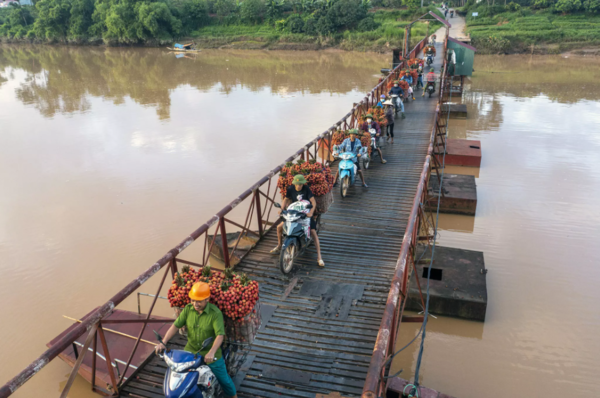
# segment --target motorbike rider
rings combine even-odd
[[[371,129],[375,129],[376,133],[375,138],[380,138],[381,134],[380,124],[373,120],[372,114],[367,114],[366,117],[365,122],[360,126],[360,130],[369,133]],[[373,150],[377,150],[379,154],[381,159],[382,164],[388,163],[383,157],[381,149],[375,145],[375,146],[371,145]]]
[[[427,83],[424,87],[422,96],[424,96],[428,86],[431,85],[433,86],[435,93],[436,85],[436,77],[434,72],[434,68],[431,68],[429,72],[426,76],[426,79]]]
[[[348,137],[340,144],[339,149],[340,153],[349,152],[354,153],[356,156],[353,163],[357,166],[357,172],[361,179],[363,187],[368,187],[365,181],[365,179],[360,166],[360,158],[361,156],[360,151],[362,148],[362,144],[360,140],[361,139],[357,139],[359,132],[357,129],[350,129],[347,133]],[[338,185],[337,184],[339,173],[339,168],[334,178],[335,183],[334,186]]]
[[[188,294],[192,302],[184,307],[181,313],[168,330],[163,339],[164,344],[160,343],[155,347],[155,352],[159,353],[166,349],[165,345],[182,327],[186,326],[188,340],[184,350],[193,353],[200,353],[222,387],[225,396],[237,398],[237,393],[233,382],[227,371],[225,362],[222,356],[221,345],[225,336],[223,315],[219,308],[209,302],[210,296],[210,285],[204,282],[196,282]],[[200,351],[203,342],[210,337],[215,338],[212,346]]]
[[[434,51],[434,47],[432,46],[428,46],[425,51],[425,53],[426,57],[430,57],[434,58],[435,56]]]
[[[316,229],[316,220],[313,216],[316,209],[316,201],[312,192],[307,184],[307,181],[302,174],[297,174],[292,181],[292,185],[287,188],[286,195],[282,203],[279,213],[280,215],[283,210],[286,210],[292,203],[305,200],[306,201],[310,201],[312,207],[307,215],[310,220],[310,233],[316,249],[318,258],[318,265],[322,267],[326,266],[321,257],[320,244]],[[281,252],[283,229],[284,224],[280,223],[277,227],[278,246],[270,251],[271,254],[277,254]]]
[[[385,103],[386,97],[383,93],[380,97],[380,101],[378,102],[376,106],[382,108],[384,107],[383,104],[384,101]]]
[[[411,97],[412,95],[412,99],[415,100],[414,94],[412,89],[413,79],[411,74],[409,70],[406,70],[404,75],[402,76],[401,80],[402,80],[406,81],[409,85],[409,90],[408,88],[409,94]]]
[[[436,39],[436,35],[434,34],[433,36],[432,34],[428,40],[428,44],[431,45],[435,45]]]
[[[390,90],[388,94],[389,95],[395,95],[399,96],[395,98],[395,104],[396,108],[400,107],[402,114],[402,118],[404,119],[405,118],[404,111],[404,105],[402,99],[404,95],[404,90],[399,86],[399,82],[395,81],[393,86]]]
[[[392,145],[394,141],[394,107],[393,103],[389,100],[387,101],[382,104],[386,106],[385,112],[385,116],[387,121],[387,141],[391,141]]]

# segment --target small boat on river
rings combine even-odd
[[[167,47],[167,50],[168,49],[175,52],[200,52],[201,50],[196,48],[196,44],[193,42],[185,44],[183,44],[175,43],[173,47]]]

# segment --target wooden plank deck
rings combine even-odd
[[[357,184],[349,189],[348,197],[342,199],[336,190],[335,202],[323,217],[320,238],[325,268],[318,267],[316,253],[313,246],[299,260],[294,274],[284,278],[276,264],[276,257],[268,253],[276,244],[275,230],[267,234],[235,269],[247,273],[260,284],[260,296],[263,307],[273,306],[272,316],[263,319],[263,325],[236,380],[240,397],[314,397],[316,393],[340,392],[344,396],[360,396],[378,331],[396,262],[428,148],[437,99],[422,97],[417,93],[417,100],[406,105],[406,120],[396,119],[394,145],[389,144],[383,149],[387,164],[380,164],[378,157],[366,173],[368,188],[361,187],[357,176]],[[121,391],[122,397],[137,397],[162,398],[162,383],[166,367],[162,361],[152,355],[137,376],[125,384]],[[434,65],[439,72],[442,56],[437,56]],[[181,347],[185,342],[179,337],[173,344]],[[285,289],[295,283],[288,295]],[[438,54],[443,49],[439,43]]]

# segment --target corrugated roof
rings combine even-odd
[[[448,40],[454,43],[469,49],[475,52],[478,50],[476,48],[465,43],[455,39],[451,37],[448,37]]]
[[[429,11],[429,14],[445,25],[449,28],[451,27],[451,24],[446,20],[438,16],[438,15],[431,11]]]

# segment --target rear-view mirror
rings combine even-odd
[[[213,337],[209,337],[203,342],[201,351],[203,350],[210,345],[211,345],[214,339]]]

